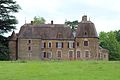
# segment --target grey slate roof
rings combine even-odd
[[[78,37],[85,38],[83,37],[92,38],[98,38],[98,37],[94,23],[93,23],[90,21],[89,21],[82,19],[85,20],[80,22],[76,31],[76,37]],[[83,17],[84,19],[84,16]],[[85,17],[86,17],[86,16],[85,15]]]
[[[65,25],[63,24],[44,24],[36,25],[26,24],[22,26],[19,33],[18,38],[34,38],[49,39],[74,39],[71,29],[69,27],[65,27]]]

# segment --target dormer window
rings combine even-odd
[[[57,36],[57,38],[62,38],[62,36],[63,38],[62,33],[58,33]]]
[[[86,35],[87,35],[87,32],[83,33]]]

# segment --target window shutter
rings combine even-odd
[[[69,47],[69,41],[68,43],[68,49]]]
[[[58,42],[56,42],[56,48],[58,48]]]
[[[62,47],[63,49],[63,45],[64,45],[62,41]]]

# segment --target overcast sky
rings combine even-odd
[[[51,19],[52,21],[53,19],[54,23],[59,23],[63,24],[65,21],[66,20],[74,21],[75,20],[81,21],[81,17],[86,14],[95,25],[98,32],[103,31],[107,31],[116,30],[120,29],[120,0],[16,0],[19,5],[21,6],[22,10],[18,11],[20,12],[16,14],[17,20],[18,18],[19,24],[18,23],[17,28],[16,32],[18,32],[20,28],[25,22],[25,19],[27,23],[30,23],[31,20],[33,20],[34,16],[38,16],[43,17],[46,19],[46,23],[50,23]]]

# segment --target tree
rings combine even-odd
[[[100,32],[99,36],[100,40],[100,46],[104,48],[109,50],[109,59],[112,60],[120,60],[120,45],[116,38],[116,34],[112,31],[110,32],[105,33],[107,32]]]
[[[70,22],[72,21],[65,21],[65,24],[71,28],[73,32],[74,31],[75,31],[78,26],[78,22],[79,23],[76,19],[75,21]]]
[[[16,19],[14,15],[13,17],[13,13],[17,13],[20,8],[18,4],[16,4],[16,1],[10,0],[0,0],[0,34],[9,32],[10,31],[13,29],[15,29],[16,26],[14,25],[17,24],[17,20]]]
[[[3,36],[3,34],[13,30],[13,29],[17,29],[16,28],[15,24],[17,24],[17,21],[14,15],[13,14],[18,12],[20,8],[20,7],[17,3],[16,5],[16,1],[10,0],[0,0],[0,61],[2,57],[2,60],[6,58],[4,58],[5,56],[5,54],[8,53],[8,49],[7,38]],[[4,57],[2,56],[4,55]]]
[[[33,22],[33,24],[45,24],[46,20],[42,17],[38,17],[40,16],[36,17],[35,15]]]
[[[116,31],[118,30],[114,31],[115,32],[117,41],[120,43],[120,30]]]

